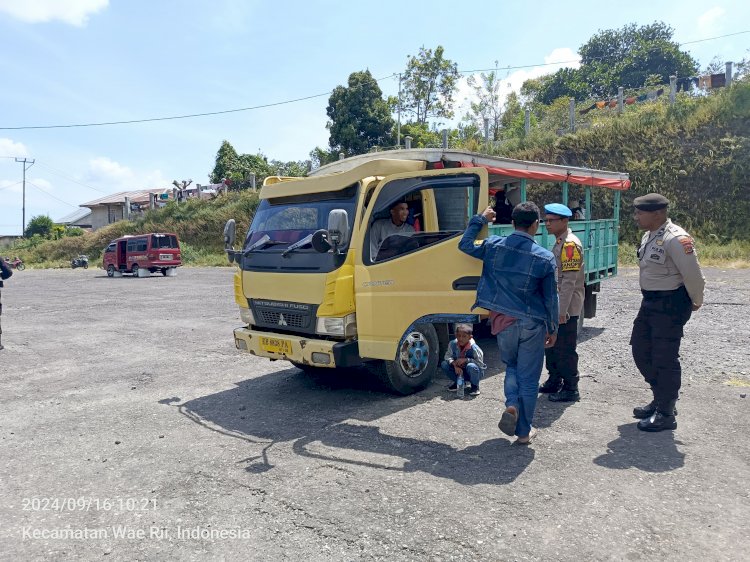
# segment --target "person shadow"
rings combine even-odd
[[[656,433],[649,433],[638,430],[635,423],[629,423],[618,426],[619,437],[607,444],[607,452],[594,459],[594,463],[605,468],[620,469],[636,468],[648,472],[666,472],[683,467],[685,455],[676,446],[684,444],[674,439],[673,431],[664,431]]]
[[[419,393],[407,396],[395,396],[382,391],[382,387],[365,372],[355,369],[337,377],[310,377],[293,367],[238,382],[234,388],[182,402],[178,395],[161,399],[159,403],[176,409],[181,415],[212,432],[244,442],[247,454],[237,461],[249,473],[271,472],[286,454],[274,454],[280,444],[290,444],[296,455],[324,460],[336,466],[357,465],[392,471],[427,473],[466,485],[485,484],[507,484],[513,481],[527,468],[534,458],[533,448],[512,445],[509,440],[499,437],[461,447],[424,434],[430,425],[440,425],[437,417],[399,435],[389,435],[376,422],[399,412],[426,404],[444,393],[444,386],[433,384]]]

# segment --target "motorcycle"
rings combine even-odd
[[[25,269],[25,265],[21,259],[17,257],[14,257],[13,260],[4,257],[3,260],[11,269],[16,269],[22,271]]]
[[[87,270],[88,266],[88,256],[84,255],[79,255],[79,256],[71,260],[71,267],[74,269],[78,267],[82,267]]]

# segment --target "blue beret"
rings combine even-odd
[[[566,206],[562,204],[558,203],[552,203],[544,206],[545,212],[563,217],[572,217],[572,211]]]

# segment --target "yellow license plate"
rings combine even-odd
[[[282,339],[265,337],[260,337],[260,347],[265,351],[280,354],[291,355],[292,351],[292,341]]]

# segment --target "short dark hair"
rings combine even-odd
[[[535,221],[539,220],[540,214],[538,206],[534,203],[530,201],[526,201],[515,206],[512,212],[512,219],[516,227],[525,228],[529,228]]]
[[[389,210],[391,210],[395,208],[397,206],[401,204],[408,204],[404,199],[400,199],[395,201],[389,205]]]
[[[454,330],[455,334],[462,332],[468,335],[473,335],[473,327],[469,324],[464,323],[460,323],[455,325],[455,329]]]

